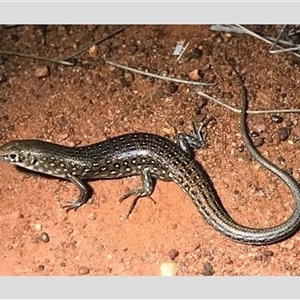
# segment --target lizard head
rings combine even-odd
[[[3,161],[23,167],[28,169],[32,169],[35,164],[37,163],[38,159],[34,154],[30,145],[31,145],[30,140],[15,140],[9,142],[5,144],[0,147],[0,160]]]

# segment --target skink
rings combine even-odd
[[[247,133],[246,118],[247,98],[246,91],[242,79],[232,65],[242,87],[242,109],[240,122],[242,135],[245,144],[250,153],[259,163],[272,172],[288,186],[294,198],[295,206],[293,213],[286,221],[279,225],[269,228],[251,228],[239,224],[230,217],[222,207],[217,194],[208,176],[199,163],[194,160],[191,149],[200,148],[204,143],[201,133],[201,127],[198,131],[194,130],[189,135],[182,133],[177,135],[175,142],[163,137],[148,133],[135,133],[118,136],[95,144],[82,147],[68,147],[38,140],[14,140],[0,147],[0,160],[28,169],[38,172],[58,177],[72,181],[80,190],[79,199],[67,206],[67,211],[78,208],[88,201],[89,195],[86,180],[93,179],[118,178],[141,174],[142,188],[129,190],[121,199],[122,200],[130,196],[135,196],[130,212],[140,197],[151,196],[154,187],[153,178],[169,181],[174,181],[190,198],[203,218],[215,229],[224,235],[238,242],[257,245],[271,244],[288,238],[298,230],[300,225],[300,191],[298,183],[289,175],[261,156],[252,143]]]

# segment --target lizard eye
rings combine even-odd
[[[17,155],[15,154],[10,154],[9,156],[10,160],[15,161],[17,157]]]

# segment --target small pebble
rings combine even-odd
[[[40,271],[43,271],[45,268],[45,266],[43,265],[39,265],[38,267]]]
[[[97,216],[97,213],[92,213],[88,215],[88,218],[91,220],[96,220]]]
[[[259,133],[255,131],[251,132],[250,136],[253,138],[255,138],[259,137]]]
[[[44,78],[49,76],[50,74],[50,70],[48,66],[44,66],[36,68],[35,73],[34,72],[35,77],[40,78]]]
[[[37,231],[41,231],[42,229],[42,225],[40,224],[35,224],[35,228]]]
[[[278,160],[279,164],[284,165],[286,164],[286,159],[284,157],[280,156],[279,158],[278,156]]]
[[[100,202],[103,203],[107,202],[108,199],[107,198],[105,195],[101,195],[99,198]]]
[[[213,267],[209,262],[205,262],[203,269],[202,275],[207,276],[211,276],[216,272],[213,269]]]
[[[204,77],[204,79],[206,82],[213,83],[216,81],[216,75],[212,73],[206,73]]]
[[[179,254],[178,250],[174,249],[173,249],[169,251],[169,256],[171,260],[174,260]]]
[[[253,145],[256,147],[262,146],[264,143],[264,138],[260,137],[259,137],[253,141]]]
[[[23,121],[23,122],[31,117],[30,116],[29,114],[25,114],[20,116],[21,121]]]
[[[203,78],[203,73],[198,69],[196,69],[192,71],[189,73],[189,78],[193,80],[201,80],[199,79]]]
[[[50,239],[49,235],[45,232],[43,232],[42,234],[41,232],[40,239],[40,240],[44,242],[44,243],[48,243],[50,240]]]
[[[120,78],[120,81],[123,86],[126,87],[130,86],[133,81],[134,81],[134,77],[133,74],[129,73],[130,72],[125,72],[123,77]]]
[[[167,70],[163,70],[161,73],[161,76],[168,76],[169,72]]]
[[[82,61],[75,58],[72,58],[68,60],[70,61],[68,62],[73,63],[74,66],[83,67],[83,62]]]
[[[123,77],[125,73],[125,70],[120,68],[116,68],[115,71],[116,76],[121,77]]]
[[[121,76],[120,81],[123,87],[128,87],[132,84],[128,82],[122,77]]]
[[[156,79],[153,77],[149,77],[148,80],[151,84],[155,83]]]
[[[264,251],[265,256],[270,257],[274,255],[274,252],[269,250],[265,250],[267,251]]]
[[[197,59],[202,57],[203,53],[203,52],[202,50],[198,48],[194,48],[192,51],[192,58]]]
[[[291,129],[286,127],[281,127],[283,128],[279,128],[278,131],[278,135],[280,140],[283,141],[287,140],[291,132]]]
[[[98,53],[98,49],[96,45],[93,45],[93,46],[89,48],[88,52],[89,52],[90,57],[95,58],[97,57]]]
[[[65,47],[61,46],[57,48],[57,52],[61,54],[65,52],[66,51]]]
[[[283,117],[278,115],[271,115],[271,120],[276,123],[282,123],[283,121]]]
[[[240,152],[243,152],[245,148],[244,145],[240,145],[238,148],[239,153]]]
[[[82,276],[80,275],[86,275],[90,273],[90,269],[87,267],[83,266],[81,267],[80,267],[78,271],[78,275]]]
[[[198,48],[195,48],[189,52],[184,56],[183,60],[184,62],[188,62],[192,59],[198,59],[202,57],[203,53],[203,51]]]
[[[168,84],[168,89],[170,93],[175,93],[178,89],[178,85],[173,82],[170,82],[169,86]]]
[[[176,223],[173,223],[171,226],[173,230],[176,230],[178,226],[177,225]]]
[[[128,82],[130,82],[130,83],[134,81],[134,75],[132,73],[128,72],[125,71],[124,75],[124,79]]]
[[[162,276],[174,276],[176,272],[175,269],[175,265],[172,263],[162,263],[160,267],[161,275]]]
[[[7,77],[4,75],[0,74],[0,84],[6,82],[7,82]]]
[[[129,260],[127,261],[126,261],[123,263],[127,266],[131,265],[131,261]]]
[[[217,36],[215,40],[217,44],[219,44],[223,43],[224,40],[223,39],[221,36]]]
[[[256,126],[255,124],[255,130],[259,133],[263,133],[261,132],[265,131],[265,125],[263,124],[257,124]]]

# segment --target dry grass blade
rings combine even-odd
[[[64,65],[68,66],[72,66],[75,64],[72,62],[62,60],[54,59],[46,57],[42,57],[30,54],[21,53],[8,51],[2,50],[0,50],[0,54],[2,54],[14,56],[24,57],[32,59],[48,61],[55,63]]]
[[[130,67],[125,66],[108,60],[106,60],[104,61],[108,64],[116,67],[122,69],[146,76],[155,78],[168,81],[172,81],[177,83],[181,83],[189,85],[206,86],[210,86],[217,85],[214,83],[207,83],[197,82],[175,78],[164,76],[148,72],[140,70]]]

